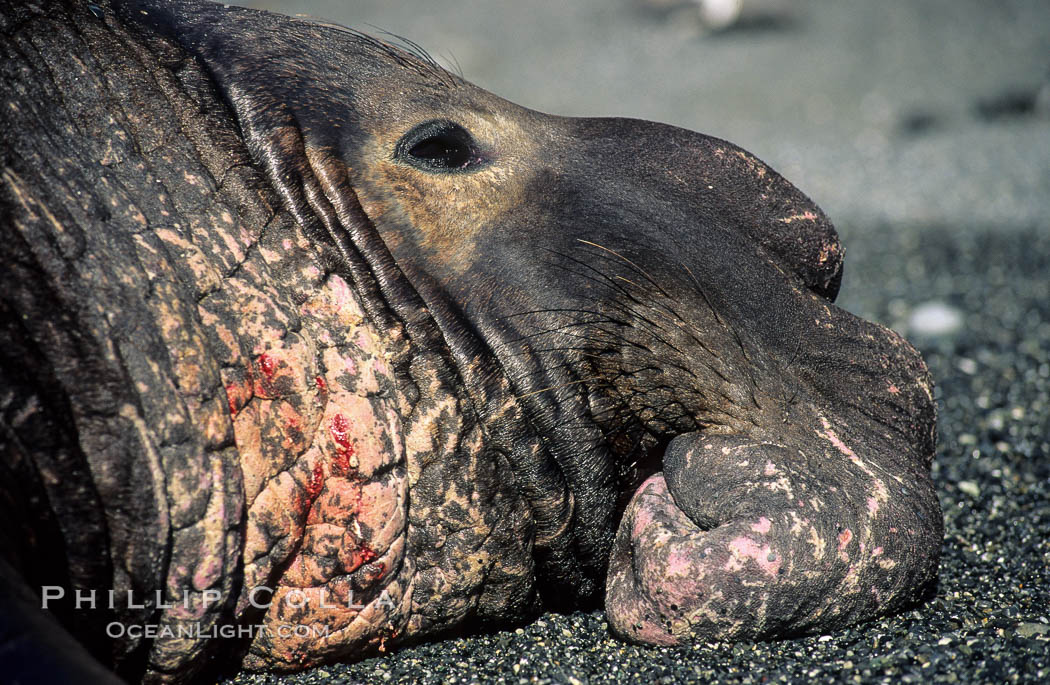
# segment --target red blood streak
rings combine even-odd
[[[275,373],[277,364],[275,360],[267,353],[263,353],[258,358],[258,364],[260,369],[268,380],[272,380],[273,374]]]
[[[331,421],[330,431],[335,442],[343,449],[351,449],[350,440],[348,433],[350,426],[349,421],[341,414],[335,414]]]
[[[350,458],[353,453],[352,448],[346,449],[342,448],[338,448],[332,458],[333,473],[337,473],[340,475],[349,475],[353,470],[351,465]]]
[[[330,432],[337,446],[332,461],[333,471],[346,475],[352,471],[351,458],[355,452],[349,434],[350,424],[347,418],[341,414],[335,414],[331,421]]]
[[[366,544],[361,544],[359,548],[359,553],[362,564],[366,564],[372,561],[379,555]]]
[[[350,566],[349,571],[353,571],[362,567],[376,559],[378,555],[368,544],[362,541],[350,541],[355,546],[351,548]],[[364,571],[370,580],[381,577],[385,571],[385,565],[382,561],[376,564],[378,568],[378,574],[375,566]]]
[[[324,379],[320,376],[316,376],[315,379],[316,384],[319,390],[324,393],[327,392],[327,385]]]
[[[322,464],[319,460],[315,465],[309,481],[306,486],[306,493],[311,503],[319,494],[323,488],[324,480],[324,473]]]
[[[238,409],[235,399],[236,385],[230,384],[225,386],[228,405],[231,416],[236,416]]]

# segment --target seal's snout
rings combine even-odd
[[[757,157],[727,141],[668,125],[628,119],[586,119],[573,122],[574,134],[585,143],[583,152],[590,161],[587,171],[593,173],[595,163],[616,161],[615,175],[606,175],[600,193],[613,200],[628,195],[638,198],[638,203],[660,208],[660,215],[653,218],[679,236],[725,230],[727,239],[743,238],[760,248],[763,259],[771,259],[781,270],[798,278],[805,287],[831,301],[837,295],[842,275],[843,251],[834,226],[817,204]],[[665,208],[669,205],[685,213],[671,220]]]
[[[663,125],[625,120],[581,123],[591,159],[620,160],[591,183],[589,230],[607,254],[588,254],[610,282],[608,318],[625,322],[599,339],[610,344],[593,366],[625,411],[659,445],[667,445],[658,468],[652,448],[643,452],[648,475],[625,508],[610,559],[606,604],[612,630],[629,640],[661,644],[744,637],[752,639],[831,629],[907,605],[936,574],[940,535],[938,502],[928,476],[935,416],[928,376],[917,352],[891,332],[830,305],[842,278],[843,251],[833,224],[814,202],[755,156],[723,140]]]
[[[811,290],[832,301],[837,296],[842,274],[843,250],[834,226],[818,205],[765,163],[750,153],[725,141],[689,132],[699,165],[705,169],[696,192],[716,203],[716,211],[753,240],[786,271],[795,275]]]

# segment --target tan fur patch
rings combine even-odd
[[[412,124],[377,135],[363,148],[362,157],[373,162],[360,172],[365,179],[358,193],[364,210],[380,225],[385,223],[379,217],[390,214],[399,215],[412,229],[412,233],[399,236],[426,251],[430,259],[437,259],[455,273],[462,273],[474,262],[478,236],[484,228],[498,223],[501,217],[518,210],[525,204],[526,187],[536,165],[534,154],[537,146],[534,136],[518,118],[505,113],[457,108],[446,112],[422,112]],[[476,171],[457,173],[435,173],[415,168],[392,157],[398,139],[417,124],[436,118],[449,119],[461,125],[470,132],[489,161]],[[394,249],[400,242],[398,237],[383,235]]]

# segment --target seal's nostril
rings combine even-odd
[[[634,441],[630,449],[624,450],[615,440],[611,446],[613,451],[621,460],[621,464],[619,476],[619,494],[618,507],[621,511],[644,481],[654,474],[662,470],[663,457],[672,438],[668,436],[657,437],[647,434],[643,439]]]

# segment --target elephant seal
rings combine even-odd
[[[524,109],[480,90],[421,56],[353,31],[195,0],[85,3],[3,1],[0,325],[0,422],[3,607],[9,673],[102,679],[99,662],[130,680],[186,681],[215,664],[284,671],[366,655],[456,631],[522,620],[542,610],[604,605],[613,631],[624,639],[651,644],[766,638],[828,630],[895,611],[916,600],[936,575],[943,521],[929,475],[936,415],[929,376],[919,354],[896,334],[835,307],[843,256],[834,228],[818,207],[760,160],[725,141],[649,121],[559,118]]]

